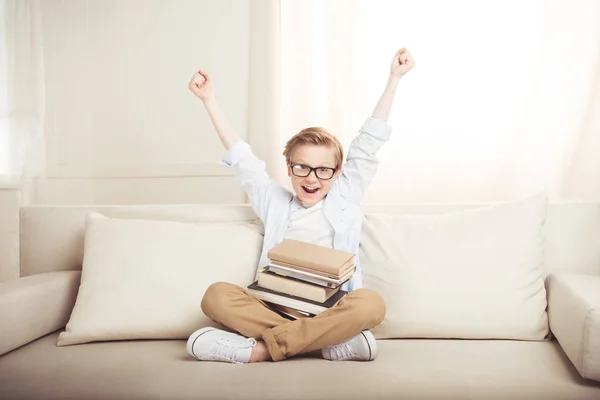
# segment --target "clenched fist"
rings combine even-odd
[[[199,98],[203,101],[211,100],[214,99],[214,90],[213,81],[211,77],[204,71],[200,69],[195,73],[190,81],[189,85],[189,89]]]
[[[390,75],[399,78],[405,74],[415,66],[415,62],[411,54],[406,48],[402,48],[395,54],[390,67]]]

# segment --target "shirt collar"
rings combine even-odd
[[[294,211],[299,210],[297,209],[305,208],[299,200],[295,194],[294,194],[291,199],[290,201],[291,205],[291,210]],[[325,206],[325,202],[328,196],[324,196],[326,197],[322,199],[321,202],[323,202],[323,206]]]

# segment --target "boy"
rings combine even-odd
[[[356,271],[354,277],[342,287],[349,292],[337,305],[311,318],[302,318],[292,321],[281,316],[247,293],[241,287],[223,282],[215,283],[208,288],[201,302],[201,309],[209,318],[240,334],[209,327],[193,332],[187,343],[187,351],[199,360],[241,363],[282,360],[296,355],[320,350],[324,359],[373,361],[377,354],[376,342],[370,330],[384,320],[386,304],[374,290],[362,288],[362,274],[358,260],[362,216],[359,205],[366,187],[373,178],[378,163],[375,154],[389,137],[391,129],[387,122],[399,79],[415,65],[413,58],[404,47],[394,55],[387,85],[370,118],[366,121],[350,147],[346,163],[342,168],[343,150],[338,140],[322,128],[306,128],[287,141],[284,154],[295,195],[268,178],[263,162],[252,153],[249,145],[238,137],[233,127],[228,123],[216,103],[212,78],[201,69],[194,75],[189,85],[190,90],[202,100],[221,141],[228,152],[226,163],[234,168],[236,176],[248,195],[253,208],[265,226],[264,240],[259,268],[268,265],[267,251],[287,237],[355,253]]]

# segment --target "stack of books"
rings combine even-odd
[[[259,271],[257,281],[248,286],[247,292],[253,296],[263,301],[276,311],[285,316],[293,319],[313,316],[337,304],[347,293],[339,288],[352,277],[355,271],[354,254],[347,252],[296,240],[287,239],[267,252],[271,262],[267,267]]]

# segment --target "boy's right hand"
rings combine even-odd
[[[214,99],[214,92],[213,81],[211,77],[204,71],[200,69],[195,73],[190,81],[189,85],[189,89],[199,98],[204,102]]]

